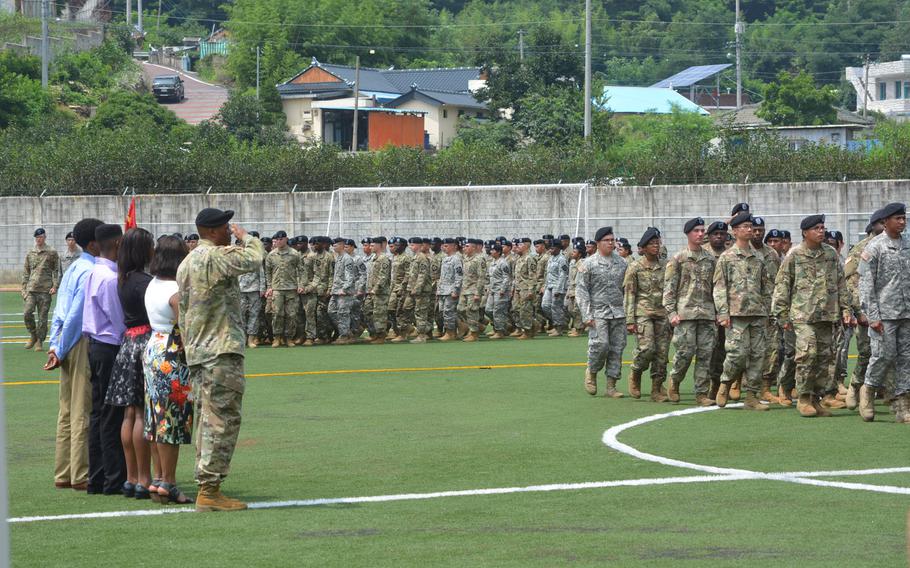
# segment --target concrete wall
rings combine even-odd
[[[818,212],[828,214],[827,227],[843,231],[849,245],[859,240],[872,211],[891,201],[910,202],[910,180],[887,180],[883,181],[667,186],[592,187],[583,192],[576,186],[434,188],[406,190],[388,188],[331,192],[164,195],[143,195],[138,198],[137,215],[139,224],[157,234],[176,232],[190,233],[197,210],[210,206],[237,210],[236,220],[249,229],[269,234],[283,228],[290,234],[325,235],[331,209],[331,234],[357,238],[380,235],[472,236],[482,238],[525,236],[536,237],[548,233],[577,233],[589,238],[599,226],[612,225],[616,233],[636,243],[647,226],[657,226],[663,231],[667,247],[673,252],[683,246],[682,225],[690,217],[701,216],[708,222],[727,218],[734,203],[749,202],[754,212],[766,219],[769,228],[789,229],[798,243],[800,218]],[[80,218],[94,216],[108,222],[123,222],[130,197],[86,196],[82,197],[0,197],[0,275],[7,281],[16,278],[37,226],[47,229],[49,245],[62,251],[65,235]]]

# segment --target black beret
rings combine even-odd
[[[586,250],[586,248],[583,242],[581,243],[577,243],[574,245],[574,249],[580,253],[584,253]]]
[[[625,237],[620,237],[618,240],[619,243],[624,245],[628,245],[630,244],[627,238]]]
[[[434,245],[438,245],[442,243],[442,239],[439,237],[433,237],[431,240],[432,244]]]
[[[502,246],[494,241],[490,248],[493,251],[502,252]]]
[[[622,248],[631,250],[631,244],[626,240],[620,242],[620,247]]]
[[[177,232],[176,232],[171,236],[173,236],[179,239],[183,239],[183,235],[181,233]]]
[[[422,244],[423,242],[423,238],[421,237],[412,237],[408,240],[409,244]]]
[[[781,230],[781,238],[783,239],[787,239],[787,240],[791,239],[791,234],[789,230]]]
[[[765,222],[763,218],[759,216],[755,216],[752,220],[753,225],[756,226],[764,227],[765,226]]]
[[[230,210],[223,211],[215,208],[205,208],[198,213],[195,220],[196,227],[214,228],[227,224],[234,215],[234,211]]]
[[[707,234],[711,234],[717,231],[727,232],[727,224],[722,221],[715,221],[709,225],[707,230]]]
[[[273,239],[276,239],[287,238],[287,234],[284,230],[279,230],[273,235]]]
[[[655,227],[647,227],[647,229],[654,229],[657,233],[658,236],[662,235],[661,234],[661,232],[659,228]]]
[[[780,230],[776,229],[771,229],[766,235],[765,239],[766,243],[768,239],[773,238],[781,238],[782,235]]]
[[[901,203],[890,203],[882,208],[880,211],[881,213],[881,219],[882,221],[892,216],[898,215],[902,215],[906,214],[906,208],[905,204]]]
[[[750,208],[748,203],[737,203],[733,208],[731,214],[734,216],[741,212],[749,212]]]
[[[73,232],[68,232],[66,235],[65,239],[75,238]]]
[[[344,243],[345,239],[341,237],[337,237],[333,239],[332,240],[332,244]]]
[[[455,237],[457,241],[465,242],[467,239],[466,237],[462,236],[458,236],[456,237]]]
[[[644,233],[638,243],[638,247],[645,247],[652,239],[659,238],[659,234],[655,228],[649,227]]]
[[[589,240],[584,243],[587,245],[589,245],[596,246],[596,241],[592,240]]]
[[[826,231],[826,238],[829,239],[841,242],[843,242],[843,236],[841,232],[836,230]]]
[[[567,234],[563,234],[559,236],[559,240],[570,240],[570,236]]]
[[[742,211],[734,216],[730,223],[729,222],[730,227],[736,227],[744,223],[752,221],[752,216],[746,211]]]
[[[271,243],[271,239],[268,237],[261,237],[260,241],[263,243],[267,244]]]
[[[296,236],[288,239],[288,245],[293,247],[294,246],[298,243]]]
[[[361,244],[370,244],[372,243],[372,239],[370,237],[366,237],[361,239]]]
[[[346,239],[345,238],[344,243],[346,246],[356,247],[356,242],[352,239]]]
[[[379,237],[375,237],[372,239],[374,243],[385,243],[387,242],[387,238],[383,236],[377,236]]]
[[[95,239],[98,243],[102,242],[120,237],[123,233],[121,226],[118,224],[104,224],[98,226],[95,230]]]
[[[580,242],[584,244],[585,240],[584,238],[580,236],[577,236],[573,238],[572,241],[576,243]]]
[[[533,241],[528,237],[523,237],[519,239],[519,242],[526,243],[530,243]]]
[[[442,243],[445,244],[455,244],[456,242],[454,238],[448,237],[443,239],[442,238]]]
[[[688,234],[698,226],[703,226],[705,223],[704,219],[700,217],[696,217],[687,221],[684,225],[684,233]]]
[[[428,237],[424,237],[423,239],[422,237],[422,244],[432,244],[432,239]]]
[[[866,226],[865,230],[865,234],[870,235],[874,231],[874,227],[875,223],[870,223]]]
[[[260,237],[260,233],[257,231],[250,231],[249,234],[254,237],[258,238]]]
[[[46,234],[46,233],[45,229],[41,228],[39,228],[35,230],[33,236],[36,237],[41,236]]]
[[[518,244],[522,242],[522,238],[518,237],[514,238],[513,238],[511,242],[514,244]]]
[[[804,218],[800,223],[800,230],[807,230],[812,228],[821,223],[822,225],[825,221],[825,216],[820,214],[815,215],[811,215]]]
[[[308,237],[305,235],[300,235],[302,236],[297,236],[296,239],[298,243],[308,243],[309,241]]]
[[[484,245],[484,241],[482,239],[474,238],[473,239],[469,239],[469,243],[470,242],[475,245],[479,245],[482,246]]]
[[[185,237],[185,241],[190,241],[194,240],[198,241],[199,239],[199,235],[194,233],[191,233]]]
[[[498,236],[496,239],[497,241],[502,242],[506,242],[507,240],[505,236]]]
[[[595,242],[599,241],[606,236],[613,235],[613,229],[610,225],[606,227],[603,227],[597,230],[595,234],[595,239],[594,237]]]
[[[542,239],[537,239],[533,241],[533,243],[535,246],[545,244],[545,241]]]

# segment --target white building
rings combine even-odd
[[[870,111],[876,111],[898,120],[910,120],[910,55],[903,55],[899,61],[876,63],[868,65],[868,86],[865,80],[867,73],[866,67],[846,67],[846,77],[856,91],[856,109],[859,113],[864,107]]]

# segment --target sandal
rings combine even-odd
[[[164,482],[159,485],[159,496],[162,504],[166,504],[170,503],[180,505],[195,503],[193,499],[187,496],[179,489],[177,485]],[[161,489],[167,490],[167,494],[160,494]]]
[[[136,486],[128,481],[125,481],[122,486],[122,493],[124,497],[129,498],[133,498],[135,495],[135,490]]]
[[[158,489],[161,483],[161,479],[152,479],[152,483],[148,487],[149,494],[152,501],[156,503],[160,503],[160,495]]]
[[[138,483],[135,486],[135,499],[140,500],[151,499],[151,493],[149,489]]]

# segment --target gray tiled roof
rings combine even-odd
[[[372,91],[405,94],[415,85],[422,91],[430,91],[454,93],[469,93],[469,81],[480,77],[480,68],[445,68],[423,69],[381,69],[360,67],[360,90],[365,91]],[[355,68],[348,66],[329,64],[314,62],[314,65],[340,78],[352,85],[355,78]],[[331,83],[315,83],[308,86],[314,90],[334,88]],[[283,92],[281,87],[290,84],[290,80],[279,86],[279,92]]]

